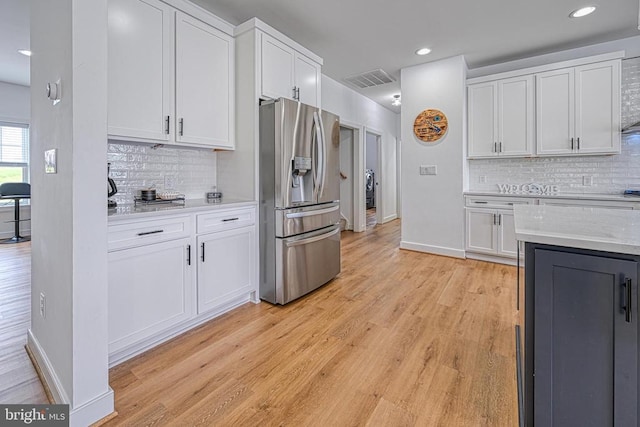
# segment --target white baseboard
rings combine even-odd
[[[63,387],[60,380],[51,363],[36,337],[35,337],[29,328],[27,335],[27,347],[35,359],[42,377],[51,393],[52,398],[56,404],[71,404],[70,400]]]
[[[471,259],[483,261],[503,264],[515,266],[517,265],[516,258],[512,258],[495,256],[470,252],[466,252],[466,258]],[[524,268],[524,259],[521,258],[520,266]]]
[[[446,256],[458,258],[465,258],[465,251],[451,248],[429,245],[411,242],[401,241],[400,246],[401,249],[405,249],[415,251],[433,254]]]
[[[71,401],[63,387],[59,378],[46,354],[37,339],[29,328],[27,339],[27,347],[35,359],[38,365],[38,369],[50,392],[53,400],[55,404],[67,404],[71,405]],[[101,395],[75,408],[70,407],[70,427],[84,427],[96,422],[109,415],[114,412],[114,392],[109,386],[107,391]]]
[[[382,222],[383,224],[389,222],[398,218],[396,213],[383,218]]]
[[[255,291],[251,291],[230,300],[216,308],[203,314],[198,315],[187,321],[167,329],[150,337],[134,343],[123,348],[110,352],[109,357],[109,369],[135,356],[161,344],[193,328],[209,321],[248,302],[257,303],[261,302]]]

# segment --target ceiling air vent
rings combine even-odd
[[[382,69],[377,69],[345,78],[344,80],[354,86],[362,89],[364,88],[376,86],[388,83],[394,82],[396,80]]]

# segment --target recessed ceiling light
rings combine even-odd
[[[401,95],[399,94],[395,94],[394,96],[393,94],[393,98],[392,105],[395,106],[400,106],[401,104]]]
[[[30,57],[32,54],[33,53],[29,50],[23,49],[18,50],[19,53]]]
[[[431,51],[431,49],[427,48],[422,48],[414,52],[418,55],[426,55],[430,53]]]
[[[596,6],[588,6],[576,10],[572,12],[569,16],[573,18],[578,18],[586,16],[592,13],[596,10]]]

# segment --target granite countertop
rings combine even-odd
[[[129,204],[119,204],[116,208],[108,209],[108,221],[111,222],[117,220],[158,216],[163,215],[170,214],[189,213],[201,211],[207,211],[225,208],[230,208],[248,206],[253,206],[257,202],[249,200],[228,198],[222,198],[215,201],[209,201],[206,199],[187,199],[184,204],[178,203],[138,204],[139,205]]]
[[[640,255],[640,211],[631,210],[583,207],[570,207],[543,205],[515,205],[514,210],[515,228],[516,238],[521,241],[618,253]]]
[[[622,194],[609,194],[587,193],[560,193],[548,195],[532,194],[506,194],[497,192],[483,191],[466,191],[462,194],[465,196],[480,196],[491,197],[496,196],[503,197],[526,198],[562,199],[592,200],[599,201],[607,201],[640,202],[640,197],[636,196],[626,196]]]

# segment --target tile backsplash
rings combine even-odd
[[[153,148],[149,145],[109,142],[108,147],[107,159],[111,164],[110,176],[114,179],[119,192],[112,198],[119,204],[132,203],[134,196],[139,195],[139,190],[153,186],[160,192],[171,190],[184,194],[189,199],[204,198],[207,191],[211,191],[216,184],[216,165],[217,157],[216,153],[210,150],[188,149],[168,147]]]
[[[536,183],[552,185],[557,185],[560,193],[584,193],[617,194],[628,188],[633,189],[640,189],[640,135],[623,135],[622,140],[621,154],[609,156],[555,157],[500,159],[479,159],[469,160],[469,191],[498,191],[497,184],[503,183],[514,184]],[[640,120],[640,58],[622,60],[622,126],[624,127]],[[591,185],[584,185],[591,180]]]

